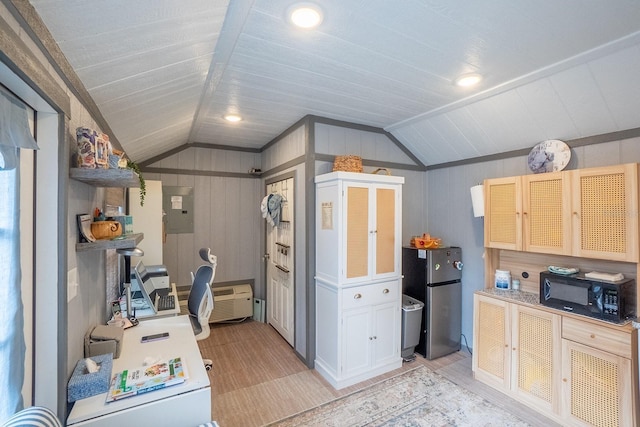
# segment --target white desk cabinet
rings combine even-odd
[[[142,366],[146,357],[159,358],[169,358],[179,356],[184,360],[189,376],[184,383],[109,403],[105,403],[106,393],[101,394],[77,401],[69,413],[67,425],[77,427],[81,426],[104,427],[141,425],[171,427],[195,426],[211,421],[211,392],[210,383],[188,316],[178,316],[142,321],[138,326],[125,330],[120,358],[114,359],[113,372]],[[170,335],[167,339],[141,344],[140,337],[168,331]]]
[[[402,366],[400,351],[401,317],[401,231],[402,177],[380,176],[360,173],[334,172],[316,177],[316,350],[315,369],[337,389],[357,383]]]

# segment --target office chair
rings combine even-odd
[[[196,340],[202,340],[207,338],[210,333],[209,320],[214,304],[211,288],[215,275],[217,264],[217,256],[210,254],[210,248],[202,248],[199,252],[201,258],[208,263],[199,266],[195,274],[191,273],[192,283],[188,298],[188,305],[189,317]],[[209,359],[203,359],[206,369],[210,370],[213,362]]]

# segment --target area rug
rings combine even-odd
[[[456,385],[447,379],[425,367],[421,366],[414,369],[304,412],[268,425],[273,427],[318,426],[332,427],[375,426],[510,426],[526,427],[530,425],[473,393]]]

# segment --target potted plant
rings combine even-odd
[[[138,175],[140,186],[140,206],[144,206],[144,200],[146,192],[146,190],[145,181],[141,172],[138,164],[135,162],[129,159],[127,159],[127,168],[131,169],[132,170]]]

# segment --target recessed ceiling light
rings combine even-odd
[[[309,29],[316,27],[323,21],[323,14],[321,10],[317,5],[310,3],[298,3],[289,8],[287,16],[291,23],[300,28]]]
[[[482,76],[480,74],[473,73],[469,74],[462,75],[454,80],[454,85],[461,87],[469,87],[478,84],[482,80]]]
[[[236,114],[228,114],[222,117],[224,118],[224,119],[230,122],[238,122],[242,120],[242,117]]]

